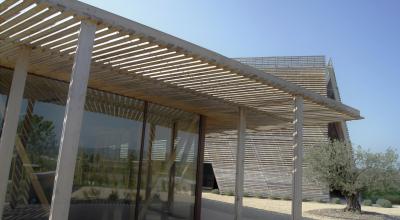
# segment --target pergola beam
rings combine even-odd
[[[73,13],[77,16],[83,18],[92,19],[104,25],[118,26],[124,33],[128,33],[136,36],[140,36],[144,40],[148,40],[155,44],[168,48],[168,52],[178,52],[184,54],[189,57],[193,57],[209,64],[223,68],[237,74],[245,77],[255,83],[271,86],[275,89],[278,89],[289,95],[302,95],[304,99],[322,106],[326,106],[331,110],[344,113],[356,119],[360,119],[359,111],[341,103],[310,91],[300,86],[289,82],[273,75],[241,63],[191,43],[140,24],[122,17],[77,1],[59,0],[36,0],[40,4],[48,4],[64,12],[69,12]],[[154,75],[158,78],[162,78],[164,74],[159,75]],[[173,74],[181,78],[181,74]],[[227,77],[227,83],[230,81]]]
[[[19,52],[15,67],[7,104],[7,108],[5,114],[4,121],[0,143],[0,212],[0,219],[3,215],[3,211],[5,200],[12,157],[14,147],[18,128],[19,115],[21,108],[22,103],[25,84],[29,62],[30,49],[26,48],[21,48]]]
[[[95,36],[96,26],[85,21],[81,23],[77,50],[75,57],[71,77],[65,114],[61,139],[57,166],[54,187],[52,202],[50,213],[50,220],[67,220],[68,218],[72,189],[74,177],[74,173],[78,150],[85,101],[88,81],[89,77],[91,60],[93,45]]]

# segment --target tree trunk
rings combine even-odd
[[[353,193],[351,194],[346,196],[347,205],[344,211],[355,212],[361,212],[361,206],[358,199],[358,193]]]

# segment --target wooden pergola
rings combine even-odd
[[[8,177],[25,80],[28,73],[68,82],[70,83],[61,144],[50,217],[58,220],[67,219],[74,169],[71,165],[76,159],[77,150],[85,97],[87,87],[136,98],[199,114],[207,118],[207,131],[211,131],[238,128],[238,132],[235,213],[236,219],[241,219],[243,188],[243,172],[245,129],[250,128],[254,129],[286,125],[293,122],[294,128],[293,208],[292,213],[293,219],[301,219],[302,135],[303,124],[314,124],[361,119],[359,111],[336,101],[320,95],[284,80],[188,42],[95,7],[73,0],[5,0],[0,5],[0,65],[14,70],[14,74],[6,112],[0,146],[0,177]],[[6,193],[7,178],[0,178],[0,217]],[[196,203],[197,213],[200,209],[201,188],[198,189]]]

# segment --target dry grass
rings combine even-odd
[[[247,197],[243,199],[244,206],[270,211],[277,212],[285,214],[291,214],[291,201],[280,200],[262,199],[250,197]],[[343,209],[345,205],[337,204],[324,203],[312,202],[303,202],[303,216],[315,219],[337,220],[339,218],[333,217],[331,218],[327,217],[320,218],[322,217],[315,214],[325,212],[324,210],[329,209]],[[368,206],[362,206],[362,210],[365,212],[369,212],[378,213],[386,215],[393,216],[400,219],[400,206],[394,206],[391,208],[384,208]],[[227,203],[234,203],[234,196],[228,196],[209,193],[203,193],[202,196],[207,199],[214,200]]]

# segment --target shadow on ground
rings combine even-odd
[[[234,218],[233,214],[234,210],[234,205],[230,203],[227,203],[216,201],[206,199],[202,198],[202,220],[233,220]],[[291,216],[287,214],[277,213],[278,212],[267,211],[259,209],[247,207],[243,207],[243,219],[246,220],[287,220],[291,219]],[[305,220],[312,220],[309,218],[302,218]]]

